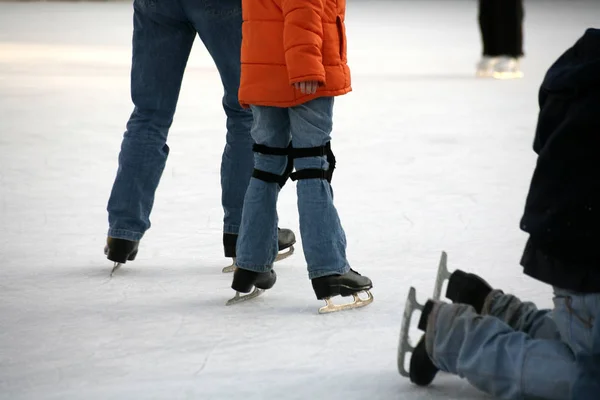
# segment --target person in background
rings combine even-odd
[[[482,57],[477,66],[476,75],[480,77],[491,77],[499,79],[511,79],[523,77],[520,67],[520,59],[524,56],[523,47],[523,27],[524,13],[523,0],[478,0],[479,14],[479,27],[483,46]]]

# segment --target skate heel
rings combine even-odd
[[[242,293],[248,293],[252,291],[253,287],[264,290],[272,288],[276,282],[276,273],[272,269],[266,272],[260,273],[239,268],[237,268],[234,275],[231,288]]]
[[[231,286],[236,292],[234,297],[227,301],[227,306],[252,299],[259,296],[261,294],[266,290],[272,288],[276,282],[277,276],[274,270],[270,270],[266,272],[260,273],[239,268],[235,268],[233,281]],[[242,297],[239,293],[251,293]]]
[[[122,239],[108,238],[107,243],[104,250],[105,254],[109,260],[119,264],[123,264],[127,261],[131,261],[135,260],[138,252],[139,242]]]

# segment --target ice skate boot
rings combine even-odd
[[[291,256],[294,252],[294,248],[293,246],[296,242],[295,234],[291,230],[278,228],[278,247],[279,251],[288,250],[278,254],[274,262],[280,261]],[[232,264],[223,268],[222,273],[229,273],[234,271],[236,267],[236,247],[238,235],[225,233],[223,236],[223,241],[225,257],[234,259],[233,260]]]
[[[231,299],[227,301],[226,305],[231,305],[252,299],[257,297],[265,291],[273,287],[276,282],[277,276],[274,270],[272,269],[266,272],[260,273],[239,268],[235,268],[231,289],[232,287],[236,292],[235,296]],[[239,293],[251,293],[242,297]]]
[[[480,314],[487,295],[491,292],[492,288],[487,282],[477,275],[458,270],[450,273],[447,268],[447,254],[442,252],[434,289],[433,300],[440,300],[442,290],[444,282],[448,280],[448,284],[445,296],[454,303],[468,304],[474,307]]]
[[[481,313],[484,303],[492,288],[485,280],[477,275],[459,270],[455,270],[450,276],[446,293],[446,297],[454,303],[468,304],[474,307],[477,313]]]
[[[476,66],[476,77],[492,77],[494,70],[494,66],[498,61],[498,57],[483,56]]]
[[[524,75],[520,69],[520,62],[517,58],[513,57],[499,57],[498,62],[494,64],[493,69],[492,77],[496,79],[515,79],[522,78]]]
[[[402,322],[397,359],[397,365],[400,375],[407,377],[415,384],[421,386],[426,386],[431,383],[439,370],[433,363],[426,352],[425,343],[425,335],[422,335],[417,345],[413,347],[410,343],[409,336],[409,332],[412,313],[416,310],[421,311],[421,316],[418,323],[418,328],[423,331],[426,331],[428,318],[434,304],[434,301],[429,301],[423,306],[418,303],[416,299],[416,290],[412,286],[409,291]],[[405,362],[408,353],[412,353],[408,370],[406,369]]]
[[[111,278],[113,274],[123,263],[124,265],[128,261],[134,261],[138,252],[139,242],[122,239],[107,237],[107,243],[104,249],[104,253],[108,259],[114,262],[114,266],[110,274]]]
[[[373,302],[373,297],[370,291],[372,287],[372,281],[367,277],[362,276],[352,269],[343,275],[333,275],[312,279],[312,286],[318,300],[324,300],[327,304],[319,309],[320,314],[335,312],[350,309],[363,307]],[[331,298],[338,295],[344,297],[352,295],[355,300],[351,303],[336,305],[332,303]],[[362,299],[357,295],[361,292],[367,293],[367,299]]]

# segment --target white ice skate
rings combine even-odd
[[[492,77],[496,79],[518,79],[523,77],[524,75],[520,68],[520,63],[518,59],[513,57],[500,57],[497,63],[494,65],[493,70]]]
[[[292,244],[291,246],[283,250],[276,256],[275,261],[276,262],[283,260],[289,257],[294,254],[294,247]],[[222,273],[230,273],[235,271],[236,265],[236,258],[233,258],[232,264],[222,269]]]
[[[403,315],[397,357],[397,366],[399,374],[405,377],[409,377],[409,373],[405,366],[408,353],[412,353],[416,347],[410,342],[409,333],[412,316],[415,311],[422,312],[424,305],[417,302],[416,295],[416,288],[410,287]],[[447,252],[442,252],[434,288],[433,299],[439,300],[444,282],[449,279],[450,275],[447,268]]]
[[[476,77],[492,77],[493,75],[495,65],[499,60],[497,57],[483,56],[477,65],[476,70]]]

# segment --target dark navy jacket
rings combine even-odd
[[[521,262],[525,274],[554,286],[579,292],[600,292],[600,29],[588,29],[583,36],[554,63],[547,72],[539,92],[539,103],[540,109],[533,147],[538,156],[521,222],[521,229],[530,234]]]

